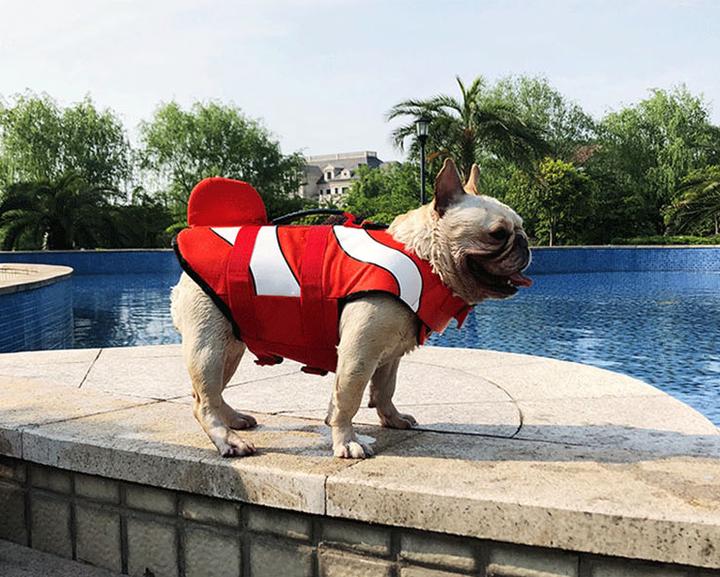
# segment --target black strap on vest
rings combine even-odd
[[[347,223],[356,224],[363,228],[375,230],[384,230],[389,226],[382,223],[376,223],[368,221],[363,218],[339,209],[319,208],[299,211],[287,214],[276,218],[271,221],[272,224],[277,225],[287,224],[304,217],[320,215],[327,215],[330,217],[342,217],[337,219],[329,218],[323,224],[343,225]]]

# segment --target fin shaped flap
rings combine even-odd
[[[203,180],[195,186],[190,195],[188,203],[188,226],[221,226],[262,225],[267,224],[267,215],[265,206],[258,192],[248,183],[236,180],[218,177],[212,177]]]

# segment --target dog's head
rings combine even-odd
[[[464,188],[452,159],[447,159],[435,181],[435,197],[432,207],[436,221],[432,250],[434,265],[450,288],[467,302],[473,304],[488,298],[502,299],[514,295],[520,286],[530,286],[532,281],[521,272],[529,265],[531,258],[527,236],[522,225],[522,220],[514,210],[494,198],[478,194],[476,184],[479,169],[474,165]]]

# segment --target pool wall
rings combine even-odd
[[[154,273],[171,273],[175,270],[179,275],[181,270],[173,251],[169,249],[159,249],[155,250],[96,250],[64,251],[32,251],[0,252],[0,263],[38,263],[69,266],[73,268],[76,275],[119,274],[137,273],[141,274]]]
[[[542,274],[596,272],[686,271],[720,271],[720,246],[683,246],[661,247],[612,246],[608,247],[542,247],[533,249],[533,261],[529,270],[529,274]],[[72,267],[77,275],[97,274],[164,273],[180,272],[180,268],[172,250],[166,249],[151,250],[133,250],[0,252],[0,263],[11,263],[18,262],[63,265]]]
[[[533,261],[529,270],[530,274],[601,272],[688,271],[697,272],[720,271],[720,246],[690,246],[656,247],[622,246],[600,247],[542,247],[533,249]]]
[[[0,352],[8,352],[45,349],[59,349],[72,347],[73,341],[73,300],[71,278],[72,271],[64,267],[48,267],[34,266],[29,268],[28,278],[18,277],[18,284],[4,282],[0,287]]]

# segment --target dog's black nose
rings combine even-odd
[[[528,241],[526,237],[521,234],[517,234],[515,240],[515,246],[518,251],[522,254],[523,258],[523,262],[528,263],[530,259],[530,253]]]

